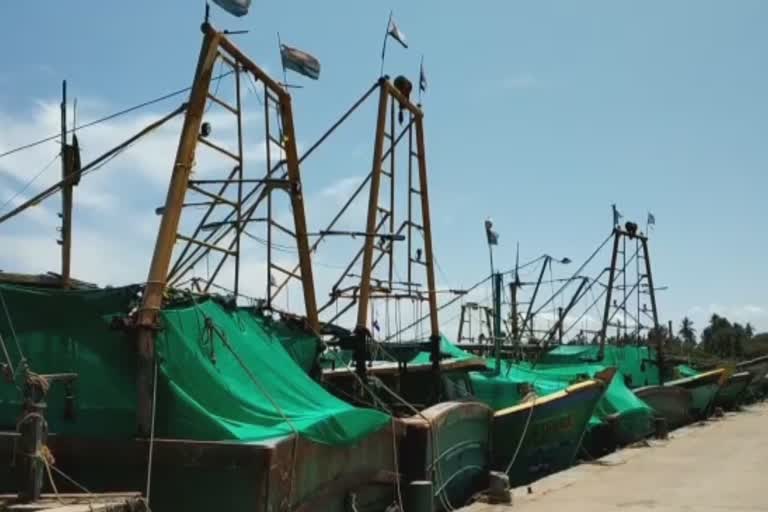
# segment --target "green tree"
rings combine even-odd
[[[702,346],[706,352],[725,358],[741,358],[744,354],[744,344],[749,338],[747,334],[748,329],[738,323],[731,324],[725,317],[721,317],[717,314],[713,314],[708,325],[702,332]]]
[[[683,347],[688,350],[692,350],[696,345],[696,331],[693,325],[693,321],[688,318],[689,317],[684,317],[681,322],[681,326],[678,333],[679,337],[682,339]]]

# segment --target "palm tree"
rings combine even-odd
[[[695,338],[696,331],[693,326],[693,322],[688,317],[684,317],[681,323],[681,327],[679,331],[679,335],[683,342],[685,347],[691,348],[695,347],[696,343],[696,336]]]

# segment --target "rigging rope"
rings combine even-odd
[[[157,358],[155,358],[153,381],[152,410],[150,430],[148,461],[147,469],[146,490],[146,504],[150,503],[151,482],[153,463],[153,458],[155,434],[155,425],[157,406],[157,395],[158,373],[158,365]]]
[[[541,306],[534,312],[532,313],[532,317],[536,316],[551,303],[552,303],[557,296],[561,294],[566,287],[570,284],[570,282],[578,277],[584,269],[597,255],[610,240],[614,235],[612,231],[611,233],[584,262],[562,286],[558,290],[555,294],[551,297]]]
[[[177,90],[154,99],[150,100],[144,102],[78,126],[75,126],[67,131],[67,134],[93,126],[116,118],[163,101],[184,93],[189,91],[193,88],[190,86],[185,88]],[[56,139],[60,138],[61,134],[57,134],[20,146],[4,152],[0,154],[0,158],[19,152]],[[235,72],[232,70],[213,78],[213,80],[220,79]]]
[[[0,206],[0,212],[4,211],[6,207],[14,201],[17,197],[25,192],[44,172],[46,172],[61,155],[61,151],[55,155],[51,161],[47,164],[36,174],[29,180],[25,184],[25,185],[12,196],[4,202],[2,206]]]

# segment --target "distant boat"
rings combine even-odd
[[[765,394],[768,384],[768,355],[763,356],[739,363],[735,366],[738,372],[747,371],[752,374],[752,379],[747,388],[747,393],[752,397],[758,397]]]
[[[743,371],[731,375],[726,382],[720,389],[714,399],[714,405],[726,409],[732,409],[738,406],[743,400],[746,394],[746,391],[753,379],[753,375],[747,371]]]
[[[671,387],[677,387],[689,390],[692,394],[691,413],[695,419],[705,419],[710,412],[714,399],[720,388],[727,378],[726,370],[721,368],[696,375],[666,382],[665,381],[664,386]]]
[[[657,386],[647,386],[639,388],[633,390],[635,394],[652,408],[657,415],[664,418],[669,428],[677,428],[692,422],[690,411],[692,407],[693,396],[691,391],[683,387]]]

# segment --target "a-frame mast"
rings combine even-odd
[[[205,284],[205,291],[209,288],[223,266],[230,258],[234,259],[235,291],[239,288],[240,270],[240,237],[247,223],[256,222],[255,211],[265,199],[271,200],[272,190],[282,190],[288,193],[293,211],[294,231],[289,233],[295,240],[299,258],[300,276],[290,272],[291,277],[301,281],[308,328],[319,333],[319,327],[299,167],[290,96],[287,91],[264,72],[223,35],[206,23],[202,27],[204,37],[185,115],[154,251],[140,309],[137,314],[139,364],[138,373],[138,423],[141,434],[148,433],[151,425],[155,363],[155,338],[164,292],[169,285],[178,283],[202,258],[212,254],[220,258],[214,274]],[[265,116],[269,116],[271,110],[276,111],[282,120],[280,138],[270,135],[267,117],[266,146],[277,145],[285,157],[273,166],[268,155],[266,178],[247,179],[242,176],[244,167],[240,78],[246,74],[257,83],[262,83]],[[238,150],[229,150],[208,140],[203,121],[207,109],[213,103],[236,115],[238,123]],[[235,163],[234,169],[223,179],[199,180],[191,178],[197,149],[202,146]],[[222,60],[236,76],[237,94],[235,107],[218,97],[210,89],[214,67]],[[208,209],[191,235],[182,235],[179,231],[187,194],[195,192],[207,200]],[[227,215],[217,223],[213,217],[218,208],[229,208]],[[172,257],[177,241],[185,245],[172,267]],[[289,230],[272,219],[271,212],[266,221],[270,230],[274,225],[285,232]],[[219,186],[214,192],[205,187],[211,185]],[[271,280],[271,265],[267,281]]]
[[[424,241],[424,261],[417,262],[424,265],[427,281],[427,298],[430,316],[430,359],[434,370],[439,369],[440,353],[440,339],[430,212],[423,113],[420,107],[413,104],[407,96],[384,77],[379,82],[379,100],[371,176],[371,181],[366,224],[366,234],[363,250],[362,268],[357,307],[357,318],[355,330],[355,348],[356,371],[365,376],[366,347],[371,332],[368,326],[368,309],[371,296],[371,282],[374,265],[374,250],[375,234],[378,230],[377,219],[381,210],[379,189],[384,165],[385,152],[384,147],[386,138],[391,141],[391,147],[387,154],[391,154],[397,142],[395,134],[394,116],[390,116],[390,125],[387,133],[387,107],[394,108],[396,102],[400,109],[409,111],[415,129],[417,169],[422,218],[421,225],[413,226],[422,232]],[[408,254],[409,275],[413,256]],[[408,222],[410,228],[414,221],[409,217]],[[394,177],[390,174],[392,180],[394,185]],[[409,190],[409,198],[413,190]]]
[[[608,281],[606,289],[606,296],[603,314],[603,320],[599,335],[600,348],[598,354],[598,360],[603,360],[608,329],[612,319],[619,310],[627,312],[627,300],[632,291],[637,290],[638,309],[644,281],[647,287],[651,305],[651,318],[653,325],[650,331],[657,340],[649,340],[650,344],[656,344],[659,369],[662,380],[664,367],[663,354],[663,336],[661,336],[650,258],[647,235],[638,231],[638,227],[635,223],[627,222],[623,230],[619,225],[614,227],[613,236],[613,246],[610,266],[608,270]],[[637,281],[629,291],[625,288],[629,285],[623,285],[623,301],[614,307],[613,298],[613,291],[616,286],[617,270],[622,275],[622,281],[626,282],[627,267],[632,261],[625,261],[621,270],[617,269],[620,247],[621,240],[639,240],[644,261],[645,273],[637,276]],[[637,327],[637,336],[640,337],[642,326],[642,320],[639,315],[635,320]],[[631,259],[639,257],[636,253]]]

